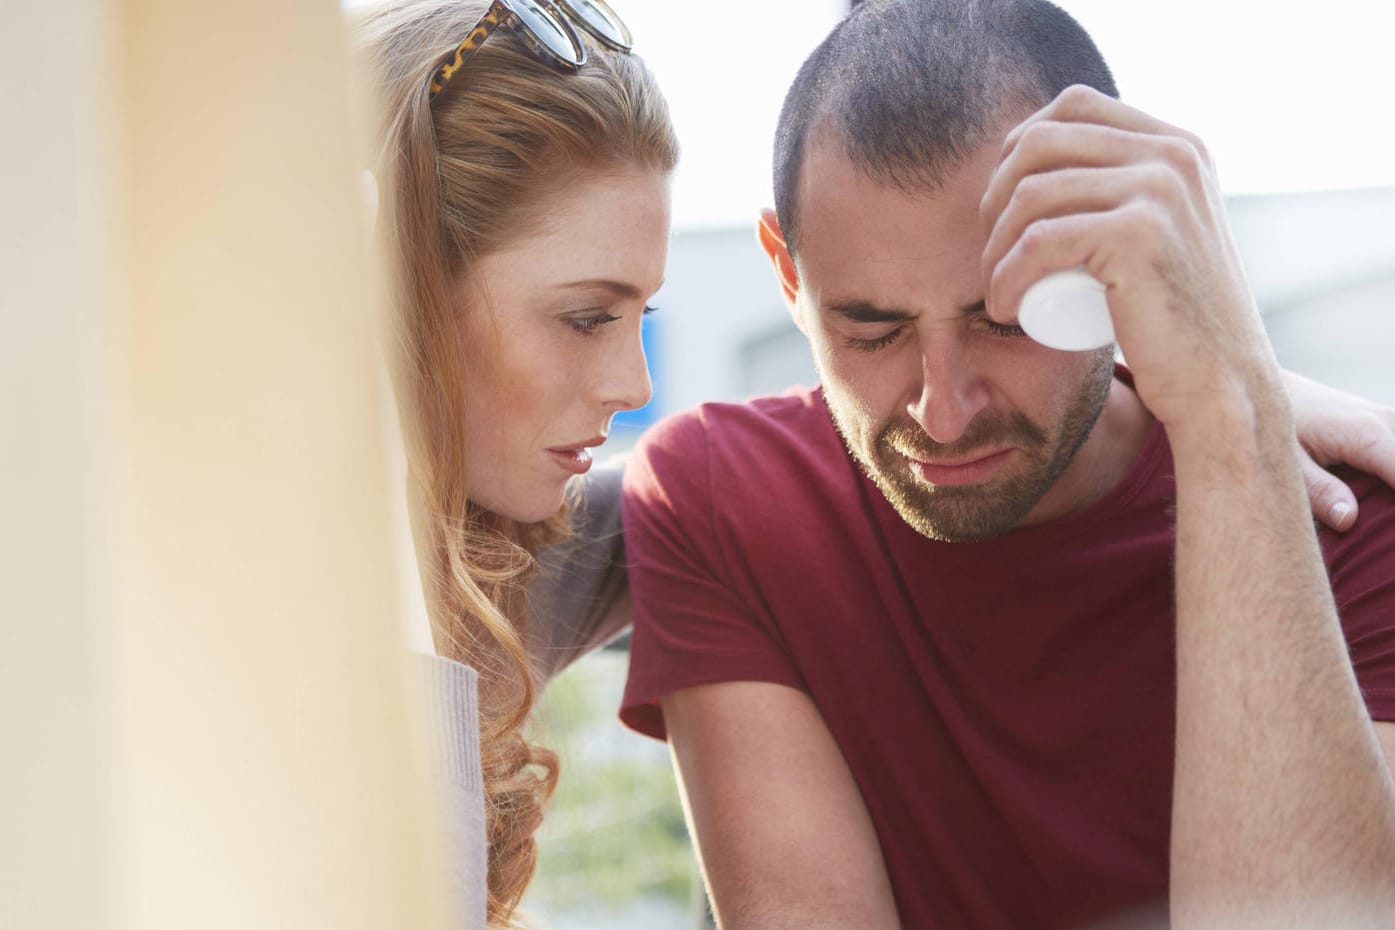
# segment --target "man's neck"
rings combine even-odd
[[[1116,376],[1112,382],[1105,406],[1090,433],[1061,477],[1022,522],[1022,526],[1036,525],[1065,517],[1086,507],[1103,497],[1130,472],[1152,428],[1153,418],[1131,387]]]

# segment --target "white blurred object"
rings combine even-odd
[[[1018,321],[1023,330],[1037,342],[1052,348],[1069,351],[1093,350],[1114,342],[1114,333],[1103,284],[1081,268],[1049,273],[1029,288],[1024,295],[1019,308]]]
[[[379,188],[375,176],[371,170],[363,169],[360,173],[360,185],[368,220],[368,226],[371,231],[375,227],[379,209]]]

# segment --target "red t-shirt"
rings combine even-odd
[[[648,433],[627,470],[624,509],[629,574],[636,605],[631,667],[621,718],[634,729],[663,738],[659,697],[693,685],[734,680],[775,682],[811,695],[850,767],[879,838],[904,928],[1070,929],[1166,899],[1174,742],[1173,465],[1163,429],[1156,424],[1130,473],[1097,503],[1068,517],[978,543],[936,543],[908,527],[848,456],[820,392],[804,390],[741,405],[711,404],[669,419]],[[1349,475],[1361,504],[1360,521],[1347,535],[1322,533],[1322,544],[1358,679],[1373,718],[1395,721],[1395,493],[1367,476]]]

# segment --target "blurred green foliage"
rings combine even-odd
[[[676,916],[692,914],[696,869],[666,746],[626,730],[617,719],[627,660],[625,652],[604,650],[578,661],[550,685],[539,705],[531,736],[558,753],[562,764],[559,786],[539,834],[539,869],[525,901],[525,909],[562,928],[575,925],[564,918],[570,913],[619,915],[640,905],[669,904]],[[693,926],[691,919],[680,918],[676,926]]]

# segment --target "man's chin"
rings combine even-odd
[[[1041,495],[1024,495],[1021,488],[1011,488],[1012,482],[992,480],[978,484],[932,488],[907,475],[892,479],[878,475],[874,480],[888,501],[904,521],[923,536],[940,542],[977,542],[1003,535],[1019,527]]]

